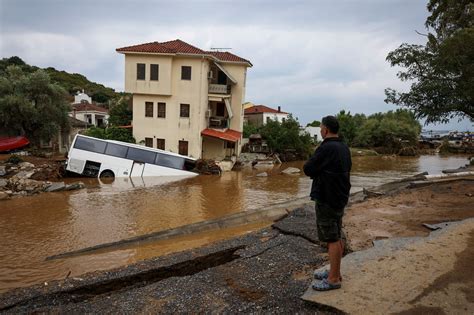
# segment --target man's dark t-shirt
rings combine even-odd
[[[326,138],[308,161],[304,164],[304,170],[305,174],[313,179],[313,181],[310,195],[312,199],[327,204],[334,209],[343,209],[346,205],[348,201],[350,188],[351,188],[350,179],[350,172],[352,164],[350,150],[339,138]]]

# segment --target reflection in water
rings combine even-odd
[[[262,208],[269,205],[308,196],[311,182],[305,175],[282,175],[280,171],[290,166],[302,168],[303,162],[294,162],[268,169],[248,169],[237,172],[227,172],[219,176],[200,176],[176,180],[176,178],[149,178],[141,179],[117,178],[111,183],[105,184],[96,179],[84,179],[87,188],[80,191],[51,193],[3,201],[0,206],[0,292],[11,288],[65,277],[71,271],[72,277],[89,271],[106,269],[123,265],[142,259],[205,243],[231,235],[242,233],[242,229],[214,232],[201,237],[190,236],[186,239],[157,243],[99,254],[45,262],[45,257],[107,242],[117,241],[122,239],[228,215],[237,212]],[[354,191],[425,171],[436,173],[443,169],[460,167],[466,163],[466,157],[455,157],[423,156],[418,158],[384,157],[354,157],[353,162],[352,182]],[[269,177],[255,177],[264,170],[268,173]]]

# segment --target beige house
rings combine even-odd
[[[206,158],[221,159],[240,154],[243,128],[243,110],[242,105],[245,95],[245,84],[247,68],[253,65],[247,60],[228,52],[204,51],[178,39],[162,43],[154,42],[120,48],[116,51],[125,55],[125,91],[133,94],[133,133],[136,140],[148,146],[163,149],[197,158]]]

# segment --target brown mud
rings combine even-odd
[[[468,180],[459,181],[413,189],[407,189],[400,194],[391,195],[372,198],[362,203],[355,204],[348,208],[344,220],[344,227],[349,241],[349,245],[352,250],[356,251],[371,247],[374,240],[386,238],[400,237],[427,236],[431,230],[424,227],[423,223],[433,224],[442,222],[462,220],[474,216],[474,181]]]

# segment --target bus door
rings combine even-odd
[[[130,177],[141,177],[143,173],[145,165],[145,163],[134,161],[133,163],[132,170],[130,174]]]

